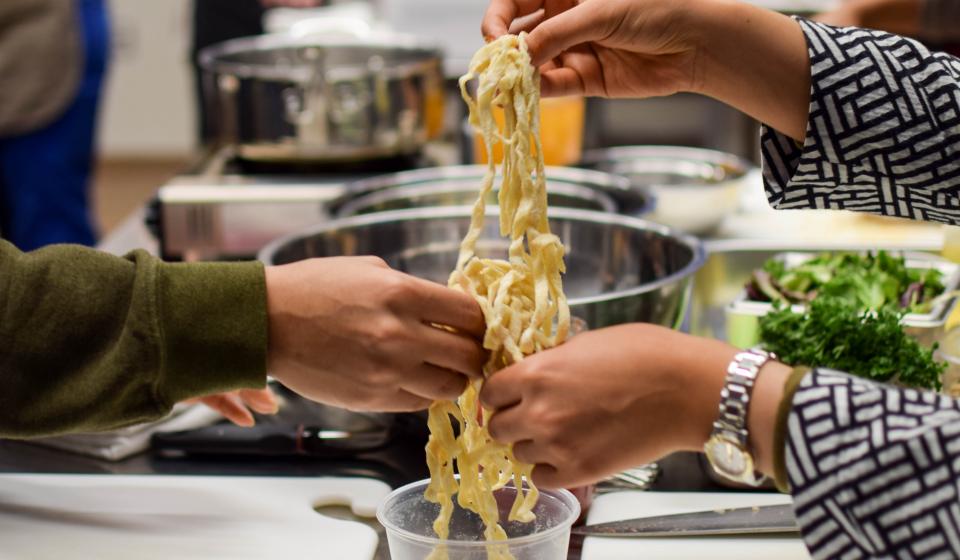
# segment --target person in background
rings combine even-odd
[[[805,544],[815,558],[955,558],[960,556],[960,401],[943,395],[885,385],[824,368],[789,368],[761,350],[741,351],[729,345],[651,325],[627,324],[580,334],[559,347],[537,353],[489,378],[480,396],[493,413],[488,427],[493,438],[512,444],[516,459],[534,464],[533,480],[546,487],[575,487],[678,450],[704,450],[715,469],[740,482],[754,484],[761,475],[772,476],[780,489],[790,492]],[[481,27],[485,38],[526,30],[529,53],[540,70],[542,94],[645,98],[685,91],[709,95],[762,121],[761,140],[764,184],[768,200],[774,208],[842,209],[960,225],[960,59],[929,50],[919,42],[879,31],[837,27],[778,14],[750,4],[724,0],[492,0]]]
[[[165,263],[138,250],[122,258],[75,245],[56,245],[25,253],[0,239],[0,437],[23,438],[109,429],[163,417],[179,401],[241,389],[263,389],[267,372],[290,389],[312,400],[356,410],[406,411],[426,408],[435,399],[457,397],[470,377],[480,375],[485,356],[480,342],[485,326],[480,308],[469,295],[389,269],[380,259],[369,257],[326,258],[266,268],[261,263]]]
[[[25,251],[55,243],[94,244],[96,235],[89,200],[98,105],[108,57],[108,17],[104,0],[3,0],[0,4],[0,235]]]
[[[960,41],[960,0],[847,0],[839,3],[833,10],[817,15],[814,19],[821,22],[836,26],[853,26],[881,30],[915,38],[932,45],[953,45],[955,48]]]

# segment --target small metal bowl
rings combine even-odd
[[[630,182],[632,187],[653,193],[657,200],[657,206],[648,219],[694,234],[705,234],[717,228],[725,216],[735,211],[739,204],[739,193],[745,177],[754,167],[748,162],[734,155],[712,150],[673,146],[624,146],[586,152],[580,166],[625,176]]]
[[[344,217],[375,212],[437,206],[473,205],[487,168],[481,165],[464,165],[429,168],[379,176],[347,185],[345,194],[328,204],[335,217]],[[627,178],[597,171],[559,167],[547,167],[545,173],[547,180],[548,203],[551,208],[558,207],[621,213],[636,216],[648,214],[654,207],[655,201],[647,188],[632,188]],[[487,202],[493,204],[496,200],[494,195]]]
[[[693,274],[704,263],[705,253],[701,242],[693,237],[677,233],[662,225],[627,216],[571,209],[555,208],[550,210],[550,227],[563,241],[567,251],[564,287],[573,315],[586,321],[591,329],[629,322],[648,322],[677,328],[681,322],[689,300]],[[259,259],[269,265],[284,264],[308,258],[350,255],[375,255],[384,259],[394,268],[444,285],[456,264],[460,242],[470,226],[470,207],[435,207],[363,215],[330,222],[274,241],[260,252]],[[497,212],[491,209],[476,249],[481,257],[506,258],[509,241],[499,235]]]

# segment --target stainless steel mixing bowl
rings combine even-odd
[[[739,204],[740,191],[747,175],[753,168],[749,162],[734,155],[712,150],[677,146],[621,146],[587,152],[580,165],[590,168],[621,175],[629,179],[634,188],[641,188],[657,197],[657,207],[648,219],[694,234],[706,234],[716,229],[727,215],[735,212]]]
[[[550,210],[551,230],[562,238],[567,251],[564,287],[574,315],[586,321],[590,328],[640,321],[675,327],[682,321],[689,297],[693,273],[704,263],[705,255],[701,242],[694,237],[675,233],[665,226],[626,216],[572,209],[554,208]],[[440,208],[435,207],[362,215],[331,222],[274,241],[260,252],[259,259],[268,264],[284,264],[307,258],[350,255],[376,255],[386,260],[392,267],[435,282],[444,283],[455,266],[460,242],[469,227],[469,207]],[[483,257],[505,258],[508,241],[499,236],[497,213],[491,209],[478,246],[478,254]]]

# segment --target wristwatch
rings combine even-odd
[[[751,349],[737,354],[728,367],[725,384],[721,392],[718,417],[714,424],[711,436],[704,446],[705,453],[713,469],[719,474],[728,479],[752,486],[757,486],[763,482],[765,477],[755,471],[754,460],[749,448],[749,443],[747,418],[752,390],[760,370],[767,361],[776,358],[774,354],[758,349]]]

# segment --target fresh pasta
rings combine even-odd
[[[532,66],[523,36],[507,35],[485,45],[472,58],[468,73],[460,78],[461,93],[469,108],[471,125],[481,134],[489,163],[472,213],[469,231],[462,241],[457,264],[448,284],[469,294],[479,303],[487,324],[484,346],[490,353],[483,372],[487,377],[535,352],[564,342],[570,326],[570,312],[562,290],[564,248],[559,238],[550,232],[547,217],[547,193],[539,131],[539,77]],[[431,435],[426,448],[431,481],[424,497],[440,505],[440,512],[433,526],[440,539],[446,539],[455,495],[459,505],[479,514],[485,526],[485,539],[492,541],[505,540],[493,492],[512,481],[518,491],[508,519],[524,522],[533,521],[538,492],[531,479],[532,466],[516,462],[511,446],[492,441],[486,427],[491,413],[480,406],[478,397],[483,380],[471,382],[457,401],[435,401],[430,408],[428,423]],[[508,260],[482,258],[476,254],[476,245],[484,226],[486,199],[499,177],[492,149],[497,142],[502,145],[503,159],[499,176],[500,234],[509,238]],[[512,558],[505,546],[490,546],[487,554],[492,559]],[[504,125],[501,131],[494,116],[494,107],[503,108]],[[468,82],[477,79],[476,100],[468,93]],[[447,557],[442,545],[430,557],[436,559]],[[458,436],[453,429],[453,422],[459,426]]]

